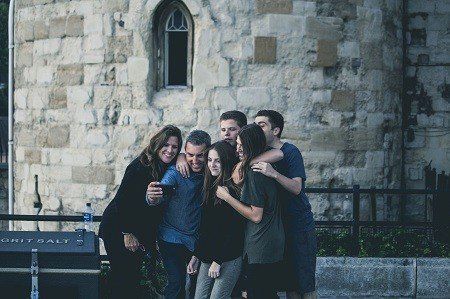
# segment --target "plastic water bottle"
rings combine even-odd
[[[91,203],[87,202],[86,205],[85,210],[83,215],[84,221],[84,229],[87,231],[93,231],[93,214],[94,212],[92,208]]]

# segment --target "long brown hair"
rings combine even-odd
[[[244,156],[240,170],[239,169],[241,178],[244,178],[246,174],[250,169],[250,164],[253,159],[261,154],[265,151],[266,145],[266,139],[263,131],[261,127],[254,123],[245,126],[241,128],[238,134],[239,139],[240,139]]]
[[[171,125],[167,125],[155,134],[150,140],[148,146],[144,149],[140,155],[140,162],[149,169],[149,174],[153,179],[158,180],[160,179],[162,175],[166,165],[162,166],[162,164],[158,154],[161,149],[165,146],[167,142],[170,137],[176,137],[178,141],[178,149],[175,157],[180,153],[182,144],[182,138],[180,129],[175,126]]]
[[[216,196],[217,186],[225,186],[231,191],[237,192],[237,188],[233,182],[231,176],[234,166],[237,164],[238,160],[235,153],[234,147],[227,142],[223,141],[218,141],[209,147],[206,152],[206,157],[208,157],[210,151],[215,150],[218,154],[220,161],[221,166],[221,170],[219,176],[215,177],[211,174],[209,167],[205,167],[204,189],[204,195],[203,204],[209,204],[213,202],[215,205],[222,202],[222,200]]]

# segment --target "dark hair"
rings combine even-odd
[[[161,168],[160,161],[161,161],[158,155],[159,152],[162,148],[167,142],[170,137],[177,137],[178,141],[178,149],[176,155],[180,154],[182,143],[182,138],[180,129],[172,125],[167,125],[159,131],[151,138],[149,143],[140,155],[140,162],[144,165],[149,168],[151,179],[159,180],[163,173],[164,169]]]
[[[241,179],[245,177],[246,173],[250,168],[250,161],[264,152],[266,147],[266,139],[264,133],[262,129],[258,124],[253,123],[248,125],[247,125],[240,129],[238,136],[241,142],[244,156],[240,170]]]
[[[272,130],[277,127],[281,130],[280,131],[277,135],[278,138],[281,138],[281,134],[283,130],[284,126],[284,119],[282,115],[278,112],[274,110],[260,110],[256,115],[256,117],[261,116],[267,117],[271,125]]]
[[[204,191],[204,195],[203,203],[206,204],[214,203],[214,205],[221,203],[222,200],[216,196],[217,186],[226,186],[229,190],[232,189],[237,193],[237,188],[233,181],[231,177],[233,170],[234,166],[238,163],[238,159],[236,156],[234,147],[225,141],[218,141],[209,147],[206,152],[206,158],[211,150],[216,150],[220,159],[221,167],[221,171],[218,177],[213,177],[210,171],[209,167],[205,167],[205,174],[203,190]]]
[[[238,126],[241,128],[246,125],[247,125],[247,118],[245,114],[241,112],[236,110],[231,110],[233,111],[229,111],[222,113],[219,120],[222,121],[231,119],[236,121]]]
[[[186,140],[186,145],[188,142],[190,143],[197,146],[205,144],[207,148],[208,147],[211,145],[211,139],[210,135],[206,132],[202,130],[193,130],[189,135]]]

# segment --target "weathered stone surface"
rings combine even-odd
[[[277,48],[277,41],[276,37],[263,37],[259,36],[254,39],[254,63],[271,64],[276,64]]]
[[[421,258],[417,260],[417,296],[423,298],[450,298],[450,262],[448,258]]]
[[[66,87],[56,87],[51,90],[51,91],[49,95],[49,108],[52,109],[56,109],[67,108],[67,92]]]
[[[145,81],[147,78],[149,70],[149,62],[147,58],[133,57],[129,57],[127,61],[128,73],[128,79],[130,83],[137,83]]]
[[[321,67],[329,67],[334,66],[337,62],[337,42],[335,41],[321,40],[318,41],[317,52],[317,65]]]
[[[83,36],[84,32],[84,17],[82,16],[76,15],[72,15],[67,18],[66,33],[66,35],[69,36],[74,37]]]
[[[18,24],[16,28],[16,33],[15,37],[17,42],[22,43],[26,41],[32,41],[34,38],[34,27],[32,22],[30,21],[26,21]]]
[[[78,65],[74,64],[76,65],[62,65],[58,66],[56,77],[56,80],[59,85],[68,86],[79,85],[83,83],[83,79],[84,71],[83,65],[78,64]]]
[[[340,111],[354,111],[355,107],[355,92],[350,91],[338,90],[333,90],[331,94],[331,100],[330,107],[335,110]]]
[[[66,147],[69,145],[70,141],[70,130],[69,126],[65,125],[67,126],[57,126],[48,128],[48,135],[44,137],[44,141],[43,146],[45,147],[56,148]]]
[[[105,61],[109,63],[113,62],[118,63],[125,63],[128,57],[132,56],[132,36],[122,36],[120,37],[108,37],[107,50]]]
[[[36,21],[34,24],[34,38],[37,39],[47,39],[49,36],[49,28],[45,21]]]
[[[414,296],[415,262],[413,259],[373,258],[349,258],[327,257],[318,259],[316,276],[317,280],[317,288],[319,296],[327,297],[342,296],[386,296],[390,297],[407,296]]]
[[[292,0],[257,0],[256,3],[256,9],[257,13],[264,14],[268,13],[281,14],[288,14],[292,13],[293,9],[293,5]]]
[[[104,2],[104,11],[108,13],[121,12],[127,12],[128,10],[130,0],[107,0],[105,1]]]
[[[40,164],[41,162],[41,150],[39,149],[25,149],[24,156],[24,161],[30,164]]]
[[[50,20],[49,31],[49,37],[52,38],[64,37],[66,32],[66,17],[60,17],[58,18],[52,19]]]
[[[75,183],[94,184],[110,184],[114,182],[114,173],[112,168],[104,166],[97,166],[81,167],[73,166],[72,169],[72,179]]]

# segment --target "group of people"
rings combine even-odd
[[[113,295],[118,298],[136,298],[140,276],[140,269],[143,256],[149,253],[154,257],[159,249],[168,279],[164,294],[166,298],[240,298],[243,291],[252,299],[278,298],[277,291],[286,291],[287,298],[315,298],[315,272],[317,248],[313,217],[309,201],[304,191],[306,176],[301,153],[297,147],[280,139],[285,124],[282,115],[275,110],[262,110],[257,113],[253,124],[247,124],[247,117],[240,111],[227,111],[220,116],[220,140],[212,144],[209,134],[201,130],[194,130],[188,136],[181,154],[182,140],[180,129],[171,125],[165,126],[152,137],[149,144],[137,158],[129,164],[116,195],[104,212],[100,230],[110,262],[112,279]]]

